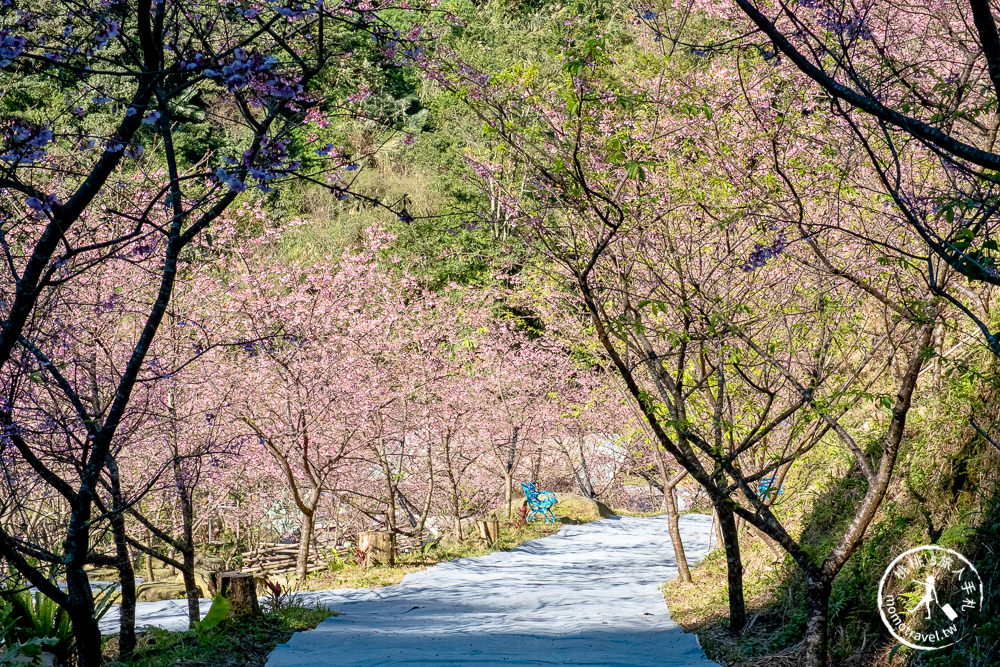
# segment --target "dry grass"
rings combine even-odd
[[[332,564],[329,571],[314,573],[304,581],[298,582],[294,581],[288,582],[294,590],[322,590],[340,588],[361,588],[380,587],[398,584],[406,574],[422,570],[440,563],[461,558],[481,556],[496,551],[508,551],[529,540],[553,534],[565,523],[579,523],[578,519],[562,516],[563,522],[554,524],[534,522],[516,530],[508,524],[502,524],[498,540],[492,545],[484,544],[480,539],[468,538],[462,541],[444,542],[423,550],[399,554],[395,567],[383,566],[362,568],[352,563]]]

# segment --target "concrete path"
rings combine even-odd
[[[677,574],[665,516],[646,518],[615,517],[584,525],[565,526],[558,534],[526,543],[513,550],[444,563],[406,576],[400,585],[379,589],[341,590],[304,594],[303,599],[325,605],[343,614],[326,620],[314,630],[295,634],[287,644],[279,645],[269,658],[268,667],[411,665],[446,667],[465,665],[572,665],[686,667],[716,665],[705,657],[694,636],[686,634],[670,620],[659,586]],[[707,550],[711,519],[703,515],[681,516],[681,530],[689,560],[693,563]]]

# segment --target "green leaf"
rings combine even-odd
[[[228,616],[233,604],[223,595],[216,595],[209,610],[204,619],[198,622],[192,624],[194,630],[199,633],[203,633],[216,627]]]

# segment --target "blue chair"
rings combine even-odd
[[[529,511],[526,517],[526,521],[531,521],[535,515],[540,514],[548,522],[555,523],[556,521],[550,509],[553,506],[558,502],[554,493],[550,492],[538,492],[533,481],[520,484],[526,496]]]
[[[779,486],[776,492],[771,490],[776,481],[776,475],[768,478],[764,478],[758,481],[758,496],[762,499],[767,498],[772,492],[775,495],[783,493],[783,488]]]

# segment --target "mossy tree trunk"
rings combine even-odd
[[[109,455],[107,464],[112,496],[112,507],[109,515],[115,545],[120,588],[119,611],[119,661],[127,664],[131,659],[136,643],[135,627],[136,595],[135,574],[129,549],[124,515],[123,500],[121,490],[119,472],[116,459]]]
[[[735,633],[742,632],[746,622],[745,604],[743,586],[743,568],[737,528],[733,511],[726,500],[716,504],[716,510],[726,556],[730,622],[730,632]]]

